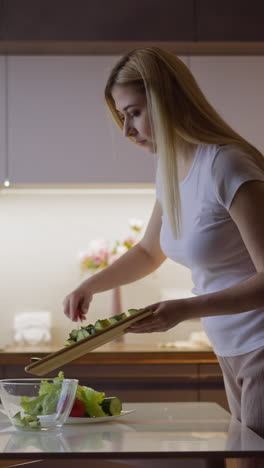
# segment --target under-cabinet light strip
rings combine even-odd
[[[17,195],[21,196],[26,195],[88,195],[151,195],[151,196],[155,195],[155,188],[60,188],[31,188],[10,188],[8,189],[4,188],[0,190],[0,195],[10,195],[8,196]]]

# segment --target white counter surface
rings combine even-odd
[[[264,458],[264,440],[242,425],[237,421],[232,421],[228,412],[215,403],[160,403],[130,403],[124,404],[124,410],[136,409],[133,413],[105,423],[65,425],[60,431],[36,432],[26,432],[17,430],[11,426],[6,416],[0,413],[0,459],[16,458],[31,459],[58,458],[113,459],[143,459],[160,458],[173,459],[187,457],[219,457],[250,456],[257,453]]]

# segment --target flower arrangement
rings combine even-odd
[[[133,218],[128,221],[131,231],[130,235],[121,241],[117,240],[112,244],[108,241],[104,239],[100,239],[92,240],[89,244],[87,250],[82,252],[79,254],[80,260],[80,267],[82,272],[89,270],[94,271],[105,268],[115,262],[122,255],[132,247],[137,242],[139,233],[141,232],[143,226],[143,222],[141,220]]]

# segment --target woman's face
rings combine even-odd
[[[146,95],[138,91],[135,87],[126,85],[123,86],[119,85],[114,85],[112,92],[112,96],[114,100],[116,109],[118,112],[123,122],[123,132],[124,136],[133,138],[134,141],[150,152],[155,153],[155,146],[151,130],[150,120],[147,105]]]

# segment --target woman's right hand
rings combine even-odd
[[[88,281],[84,281],[80,286],[73,291],[68,295],[65,298],[63,302],[64,308],[64,314],[70,319],[75,322],[79,320],[83,321],[86,317],[87,312],[90,304],[92,300],[93,294],[88,284]]]

